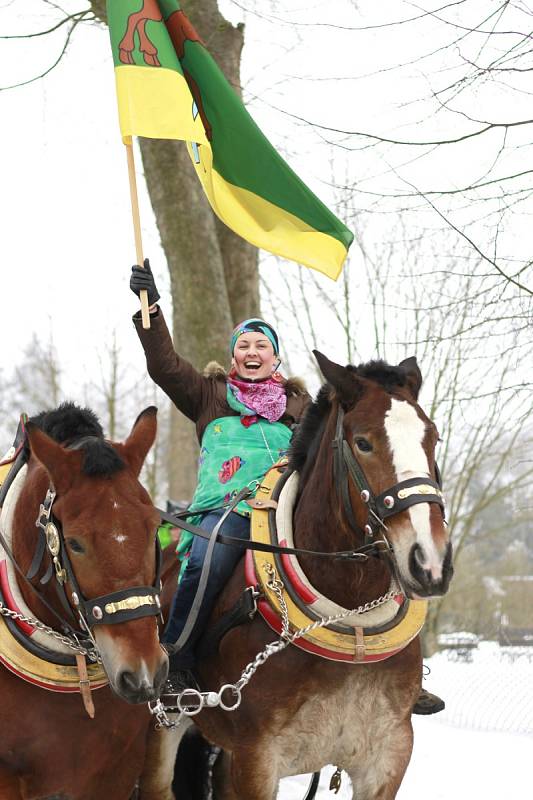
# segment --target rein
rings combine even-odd
[[[239,539],[218,532],[215,538],[216,542],[231,546],[239,547],[243,549],[282,554],[306,555],[343,560],[366,560],[370,554],[378,551],[380,542],[372,542],[354,550],[326,552],[287,547]],[[207,540],[211,539],[211,535],[203,529],[178,517],[168,513],[157,507],[156,508],[162,520],[170,523],[174,526]],[[216,508],[225,508],[231,510],[241,501],[252,495],[252,490],[242,490],[229,507],[225,505]],[[211,511],[216,509],[208,509]]]

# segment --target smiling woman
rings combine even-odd
[[[211,364],[207,375],[198,373],[191,364],[176,353],[162,313],[157,304],[159,296],[149,264],[145,261],[145,267],[133,266],[130,287],[136,294],[146,289],[151,311],[151,328],[143,329],[138,314],[133,319],[145,352],[149,374],[183,414],[196,423],[196,432],[201,446],[197,487],[190,507],[191,519],[210,533],[224,526],[224,532],[242,539],[248,538],[251,508],[243,498],[243,490],[256,489],[266,471],[288,451],[294,429],[311,399],[299,381],[286,379],[276,371],[280,363],[278,335],[270,324],[258,318],[248,319],[237,325],[230,340],[231,368],[227,375],[219,365]],[[218,593],[223,589],[241,555],[239,549],[216,544],[212,549],[206,540],[190,535],[181,538],[178,550],[186,562],[163,639],[171,655],[171,672],[167,695],[195,685],[195,645],[205,626]],[[199,583],[209,575],[201,601],[195,602]]]
[[[233,332],[230,348],[233,354],[232,364],[236,373],[251,380],[263,380],[269,378],[280,363],[279,354],[279,344],[277,334],[269,324],[257,318],[253,318],[240,323]]]

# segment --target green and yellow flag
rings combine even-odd
[[[116,78],[120,126],[123,137],[135,135],[144,137],[182,139],[186,141],[193,164],[213,209],[223,222],[253,245],[313,268],[336,280],[339,275],[354,235],[304,184],[275,150],[253,120],[211,56],[176,0],[108,0],[107,8]]]

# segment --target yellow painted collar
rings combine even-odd
[[[418,635],[424,623],[427,610],[427,601],[404,599],[403,613],[399,613],[390,623],[374,632],[360,625],[341,633],[335,626],[324,626],[313,630],[294,640],[296,646],[330,660],[358,663],[384,660],[401,651]],[[288,579],[286,573],[282,576],[279,562],[273,553],[247,550],[246,563],[246,576],[248,585],[259,585],[264,599],[259,601],[258,608],[266,622],[277,632],[281,632],[281,611],[278,598],[268,585],[267,569],[274,569],[277,577],[286,583]],[[283,532],[279,532],[276,538],[271,530],[270,517],[274,512],[256,505],[252,512],[251,531],[251,540],[276,545],[283,539]],[[316,620],[316,615],[312,614],[300,597],[297,601],[294,593],[284,588],[284,599],[287,606],[291,632],[304,628]],[[275,465],[264,477],[256,495],[256,500],[270,501],[284,465]]]
[[[55,664],[39,657],[25,648],[11,633],[2,616],[0,616],[0,662],[8,669],[21,678],[31,683],[47,690],[59,692],[80,692],[80,677],[76,666],[72,666]],[[100,665],[90,664],[87,668],[91,689],[101,688],[108,683],[105,673]]]

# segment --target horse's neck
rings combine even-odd
[[[294,515],[294,535],[295,547],[328,552],[352,550],[364,544],[360,534],[350,529],[342,510],[340,496],[334,485],[331,440],[332,432],[327,428],[313,468],[304,477]],[[353,608],[376,598],[388,591],[391,575],[383,562],[371,558],[364,562],[338,560],[309,556],[299,558],[302,567],[311,584],[322,594],[345,608]]]
[[[49,485],[49,481],[45,471],[39,464],[30,461],[28,468],[28,474],[16,505],[13,519],[12,538],[12,551],[15,559],[24,574],[28,573],[38,542],[38,529],[35,524],[39,513],[40,505],[44,500]],[[57,627],[58,621],[40,600],[37,595],[17,571],[16,577],[21,594],[28,608],[34,613],[36,618],[49,625]],[[53,576],[45,587],[41,586],[35,577],[33,583],[41,595],[60,613],[63,613],[55,589],[55,576]],[[43,567],[47,569],[51,559],[46,550],[42,560]],[[40,578],[43,573],[42,568],[38,574]]]

